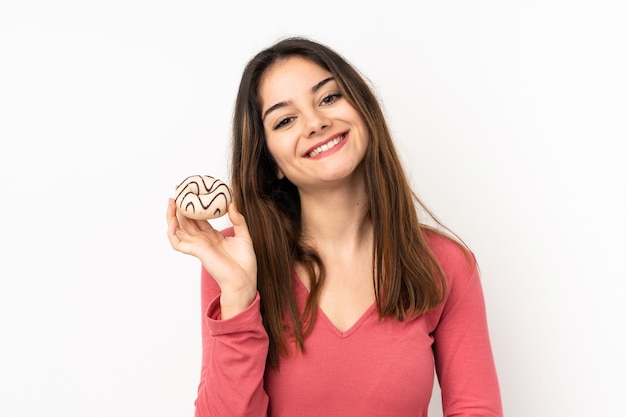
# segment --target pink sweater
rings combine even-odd
[[[450,240],[430,233],[430,243],[448,278],[448,295],[440,306],[418,317],[401,322],[390,318],[380,320],[373,304],[347,332],[338,331],[319,308],[313,331],[305,341],[306,353],[302,354],[292,349],[289,356],[281,359],[279,371],[266,368],[268,338],[262,324],[259,295],[247,310],[227,320],[220,321],[219,287],[206,271],[202,270],[203,340],[202,370],[196,403],[196,417],[220,416],[323,417],[386,416],[391,417],[426,417],[436,370],[441,389],[445,417],[491,417],[502,416],[500,392],[490,344],[482,288],[476,268],[469,266],[463,252]],[[298,301],[304,302],[308,291],[295,276]]]

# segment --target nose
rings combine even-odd
[[[325,130],[330,126],[331,122],[329,117],[322,111],[318,109],[313,109],[304,115],[305,118],[304,133],[306,137],[311,137],[316,135]]]

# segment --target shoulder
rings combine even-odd
[[[430,249],[433,253],[446,275],[452,275],[472,273],[476,268],[476,261],[474,255],[469,248],[462,243],[449,236],[437,231],[425,228],[424,233]]]
[[[477,262],[472,251],[463,243],[441,232],[430,230],[425,230],[425,234],[429,247],[439,264],[445,277],[447,289],[444,304],[454,303],[470,288],[476,285],[480,285]]]
[[[451,311],[465,310],[464,314],[469,314],[473,311],[475,306],[481,306],[482,292],[477,263],[471,250],[462,243],[451,237],[436,231],[426,230],[425,234],[430,248],[438,262],[444,274],[446,282],[446,292],[442,304],[426,314],[433,328],[437,327],[442,318],[450,315]]]

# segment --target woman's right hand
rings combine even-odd
[[[248,228],[245,219],[232,202],[228,208],[228,215],[234,230],[234,236],[226,237],[212,227],[208,221],[203,221],[190,219],[178,213],[174,199],[170,198],[166,214],[168,227],[167,233],[169,241],[174,249],[180,252],[191,255],[199,259],[204,267],[213,277],[220,287],[221,318],[225,319],[234,316],[252,304],[256,296],[257,286],[257,268],[256,257]]]

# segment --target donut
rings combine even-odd
[[[184,216],[196,220],[206,220],[220,217],[226,214],[228,206],[232,200],[232,194],[230,189],[227,184],[216,178],[206,175],[192,175],[183,180],[176,188],[176,195],[175,199],[177,207]]]

